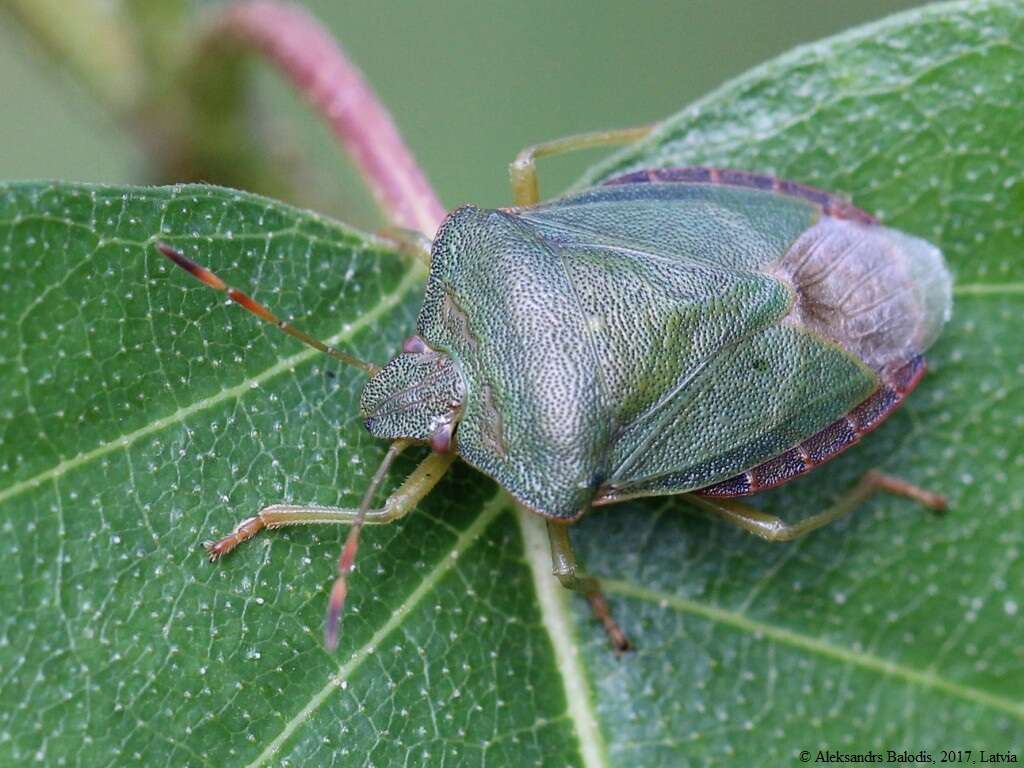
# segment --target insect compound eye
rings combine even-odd
[[[450,419],[439,425],[431,437],[430,444],[432,450],[438,453],[447,453],[451,447],[454,430],[454,421]]]
[[[433,351],[419,335],[412,335],[403,342],[402,349],[402,353],[415,354],[422,354]]]

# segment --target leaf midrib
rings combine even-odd
[[[594,705],[592,683],[578,651],[578,639],[574,636],[575,624],[568,602],[572,595],[553,576],[545,521],[536,514],[518,505],[516,513],[524,548],[524,556],[531,571],[543,626],[549,636],[566,696],[567,712],[578,740],[584,768],[604,768],[608,765],[607,750]]]

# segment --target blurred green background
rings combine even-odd
[[[586,130],[645,123],[667,116],[732,77],[790,48],[915,5],[914,0],[704,0],[684,2],[652,2],[519,0],[515,3],[467,0],[441,2],[338,2],[311,0],[306,3],[332,30],[378,90],[448,208],[467,201],[495,206],[509,202],[505,165],[525,144]],[[0,15],[0,91],[4,95],[0,121],[0,179],[48,177],[114,183],[148,181],[139,148],[74,80],[53,66],[9,17]],[[282,139],[308,152],[317,185],[333,210],[359,226],[370,227],[379,222],[359,183],[327,131],[267,68],[259,68],[260,90]],[[553,194],[573,179],[596,155],[551,160],[542,167],[542,194]]]

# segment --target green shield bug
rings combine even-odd
[[[547,518],[555,574],[565,586],[585,593],[618,649],[629,645],[607,609],[597,581],[578,569],[566,529],[591,507],[643,496],[685,494],[695,504],[767,540],[790,540],[835,519],[878,490],[902,494],[941,510],[943,498],[872,470],[835,506],[790,526],[735,499],[782,484],[841,453],[882,422],[917,384],[925,369],[924,354],[951,313],[951,278],[938,249],[924,241],[881,225],[866,213],[828,193],[764,175],[712,168],[657,169],[629,173],[576,193],[539,204],[534,157],[638,137],[640,130],[585,135],[526,149],[511,166],[516,207],[492,211],[466,205],[447,215],[429,249],[430,272],[415,330],[392,360],[380,369],[310,338],[166,244],[158,248],[178,265],[299,340],[369,373],[359,408],[370,433],[393,442],[358,509],[271,505],[207,548],[215,559],[264,528],[303,523],[351,523],[329,607],[325,642],[333,648],[363,522],[395,520],[410,512],[457,456],[495,480],[524,507]],[[379,509],[370,504],[393,458],[410,443],[428,443],[434,450]]]

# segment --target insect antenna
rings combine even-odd
[[[338,575],[332,587],[328,605],[325,628],[325,645],[328,651],[333,651],[337,645],[341,619],[343,612],[348,589],[348,578],[354,567],[361,532],[369,508],[373,498],[394,459],[411,443],[407,440],[396,440],[392,444],[375,473],[365,493],[344,545],[338,564]]]
[[[280,319],[267,308],[253,299],[245,293],[229,286],[214,273],[188,258],[178,250],[163,242],[158,242],[155,247],[162,255],[209,287],[227,294],[229,299],[264,321],[275,326],[285,333],[307,346],[317,350],[345,364],[355,367],[371,375],[379,370],[378,366],[371,364],[321,341],[307,334],[286,321]]]

